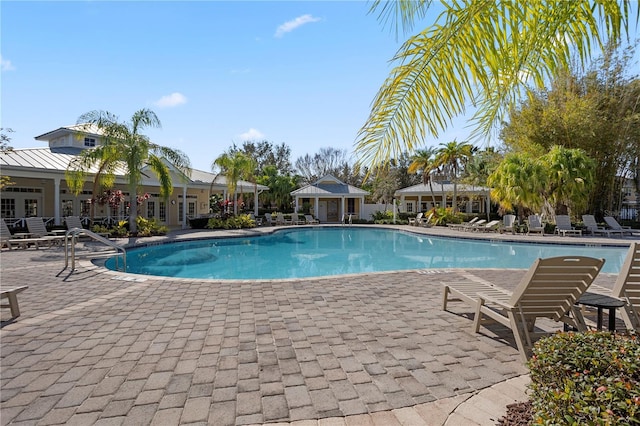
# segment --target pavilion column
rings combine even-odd
[[[187,186],[183,185],[182,197],[183,199],[183,212],[181,220],[182,224],[182,229],[186,229],[187,228],[186,223],[187,225],[187,211],[188,207],[187,200]]]
[[[420,193],[418,196],[418,205],[416,207],[416,213],[417,213],[422,211],[421,204],[422,206],[422,196]]]
[[[316,219],[318,218],[319,208],[319,197],[315,197],[314,202],[314,210],[313,215]]]
[[[56,177],[54,179],[54,221],[55,225],[61,225],[61,212],[60,189],[60,178]]]

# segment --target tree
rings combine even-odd
[[[220,174],[225,176],[229,193],[234,206],[234,215],[238,215],[237,204],[237,199],[236,194],[237,184],[239,180],[247,179],[248,180],[253,178],[256,167],[256,162],[251,158],[240,152],[236,152],[232,154],[224,153],[214,160],[211,167],[215,171],[216,167],[220,167]]]
[[[507,148],[513,151],[522,151],[538,156],[543,155],[556,145],[584,150],[596,163],[594,186],[590,193],[587,210],[599,214],[605,211],[617,211],[621,206],[620,188],[624,177],[635,177],[634,166],[640,152],[635,148],[640,140],[640,81],[637,75],[626,76],[634,68],[629,65],[634,49],[626,49],[621,52],[611,45],[602,58],[597,59],[586,72],[576,66],[555,76],[550,88],[532,92],[522,104],[511,110],[508,122],[504,123],[501,135]]]
[[[385,163],[404,150],[412,151],[428,137],[436,137],[451,124],[453,118],[464,113],[471,105],[477,109],[471,121],[475,128],[472,137],[488,136],[512,105],[533,86],[540,88],[559,70],[566,68],[574,51],[583,63],[590,57],[594,43],[602,49],[609,40],[619,40],[628,30],[632,0],[606,1],[599,0],[547,1],[543,0],[526,2],[507,0],[483,1],[461,0],[456,2],[441,1],[443,11],[432,25],[407,40],[393,58],[398,65],[391,72],[374,99],[371,113],[359,133],[356,144],[359,161],[363,165]],[[379,21],[392,23],[397,29],[411,30],[416,20],[425,18],[433,1],[403,1],[391,2],[375,0],[370,10],[378,13]]]
[[[501,154],[497,152],[492,148],[487,148],[487,149],[474,153],[474,154],[465,165],[465,172],[462,178],[462,181],[471,185],[486,187],[488,186],[488,178],[502,160],[503,158]],[[487,220],[490,216],[490,189],[487,189],[486,206]]]
[[[513,210],[514,206],[518,209],[518,216],[522,217],[524,208],[534,211],[541,211],[543,216],[554,218],[556,213],[561,214],[570,214],[572,210],[579,210],[586,205],[590,189],[593,184],[594,168],[594,162],[581,150],[555,146],[546,154],[538,158],[533,157],[525,153],[513,153],[508,155],[488,178],[488,183],[492,186],[491,196],[500,206],[504,210]]]
[[[0,128],[0,155],[5,155],[10,153],[14,149],[10,145],[11,139],[8,134],[15,132],[10,128]],[[8,186],[13,184],[9,176],[0,175],[0,190]]]
[[[280,174],[275,166],[266,166],[263,171],[263,175],[257,177],[257,182],[261,184],[269,187],[269,191],[263,195],[262,199],[271,204],[276,206],[277,209],[286,210],[291,204],[291,197],[290,193],[297,187],[296,177]]]
[[[546,191],[549,195],[549,201],[553,203],[555,212],[559,214],[571,214],[572,208],[579,211],[585,208],[588,200],[590,191],[594,183],[595,162],[581,149],[569,149],[559,146],[554,146],[541,160],[549,172]]]
[[[435,167],[441,167],[446,175],[450,177],[454,185],[453,202],[453,210],[455,214],[458,211],[457,200],[457,183],[460,172],[467,160],[471,157],[473,148],[471,144],[464,142],[458,142],[454,140],[454,141],[447,143],[441,143],[436,155],[435,162]]]
[[[319,152],[312,156],[308,154],[295,160],[295,167],[301,178],[303,184],[311,184],[327,174],[330,174],[339,179],[346,181],[345,177],[342,172],[345,170],[351,171],[348,161],[347,151],[329,147],[324,148],[320,148]]]
[[[291,175],[293,171],[290,159],[291,151],[290,147],[284,144],[276,145],[266,140],[258,142],[247,141],[243,142],[242,147],[238,148],[235,144],[228,150],[229,154],[234,154],[237,152],[242,152],[247,156],[254,159],[257,163],[256,170],[256,174],[262,174],[265,167],[271,165],[275,166],[279,173],[285,175]]]
[[[536,212],[540,211],[544,205],[543,192],[546,183],[547,175],[541,164],[535,161],[534,157],[524,153],[510,153],[504,159],[488,177],[487,182],[491,188],[491,198],[498,203],[503,212],[516,210],[519,218],[523,218],[525,209]]]
[[[135,112],[129,122],[119,122],[118,117],[109,112],[96,110],[86,113],[79,117],[78,124],[83,125],[83,133],[95,128],[101,136],[101,144],[94,148],[85,150],[69,164],[66,174],[70,189],[77,195],[82,189],[87,174],[97,165],[97,169],[95,182],[114,183],[116,168],[121,165],[125,165],[130,197],[129,226],[131,233],[137,233],[138,191],[142,182],[143,170],[148,167],[158,178],[160,185],[160,194],[164,199],[174,191],[169,165],[173,166],[186,177],[190,175],[190,162],[187,156],[180,151],[152,143],[147,136],[140,133],[146,128],[160,128],[161,124],[155,113],[147,109],[142,109]],[[97,196],[94,183],[94,197]]]
[[[435,147],[430,147],[426,149],[417,150],[413,157],[408,169],[408,173],[420,173],[422,182],[424,185],[429,184],[433,206],[435,206],[436,202],[432,184],[432,172],[436,171],[437,167],[435,159],[437,151]]]

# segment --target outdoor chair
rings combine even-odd
[[[535,330],[535,323],[538,318],[546,318],[567,324],[580,331],[585,331],[587,326],[576,302],[587,290],[600,271],[604,263],[604,259],[576,256],[567,256],[542,259],[537,259],[524,276],[513,292],[501,288],[487,282],[467,281],[462,282],[444,283],[442,309],[446,310],[449,301],[460,300],[465,302],[475,309],[473,328],[474,332],[478,333],[482,324],[491,321],[497,322],[511,329],[523,361],[527,360],[533,345],[532,338],[548,333]]]
[[[36,238],[42,238],[49,241],[50,245],[61,245],[66,237],[63,235],[57,235],[48,231],[47,230],[43,220],[41,217],[27,217],[26,220],[28,230],[31,235]]]
[[[19,238],[12,235],[3,217],[0,221],[0,247],[6,247],[10,250],[14,247],[23,248],[27,249],[30,245],[34,245],[38,250],[41,244],[42,245],[46,244],[47,246],[51,245],[50,241],[44,238],[40,238],[36,237],[32,238],[27,238],[28,233],[24,238]]]
[[[624,226],[620,225],[614,217],[609,216],[605,216],[604,219],[607,224],[612,230],[621,231],[624,236],[624,234],[633,235],[640,235],[640,230],[634,230],[630,227],[628,226]]]
[[[582,230],[577,229],[571,225],[570,217],[567,215],[556,215],[556,224],[555,233],[564,237],[568,234],[582,236]]]
[[[421,212],[419,212],[416,216],[415,218],[409,218],[408,220],[408,224],[412,226],[420,226],[422,222],[423,213]]]
[[[516,217],[516,216],[512,214],[508,214],[503,216],[503,222],[502,226],[500,230],[502,232],[508,232],[515,233]]]
[[[584,214],[586,215],[582,215],[583,222],[588,232],[594,235],[598,234],[602,234],[610,237],[612,233],[615,234],[623,235],[623,230],[608,229],[604,227],[599,226],[596,221],[594,215],[590,215]]]
[[[623,300],[626,304],[621,309],[621,315],[627,329],[632,330],[640,331],[640,242],[633,242],[630,246],[628,253],[618,275],[612,290],[599,286],[594,286],[590,291],[614,297]]]
[[[477,226],[474,226],[472,229],[477,232],[496,232],[500,229],[501,225],[501,221],[499,220],[493,220],[485,224]]]
[[[540,233],[543,237],[545,228],[541,221],[540,216],[535,214],[533,215],[528,216],[527,220],[528,224],[527,231],[527,235],[531,234],[532,233]]]
[[[306,224],[319,224],[320,222],[311,215],[310,214],[306,214],[305,216],[304,214]]]

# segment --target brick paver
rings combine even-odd
[[[471,333],[470,308],[463,304],[451,304],[449,313],[441,310],[441,283],[474,277],[512,288],[524,271],[484,270],[448,270],[391,272],[298,280],[218,281],[131,276],[104,270],[82,260],[75,271],[64,270],[64,249],[1,251],[1,286],[30,285],[19,297],[21,316],[13,322],[3,321],[1,332],[1,424],[171,424],[204,423],[222,425],[292,422],[296,424],[411,424],[432,414],[440,420],[450,398],[459,398],[527,373],[508,330],[497,327]],[[602,273],[596,283],[610,287],[614,277]],[[479,408],[493,409],[488,400],[479,400]],[[2,319],[7,320],[8,310],[2,309]]]

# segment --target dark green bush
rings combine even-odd
[[[251,219],[250,215],[245,215],[241,215],[229,217],[225,219],[213,218],[208,219],[208,224],[207,222],[206,228],[213,229],[231,229],[252,228],[256,226],[255,220]]]
[[[190,227],[193,229],[206,229],[209,221],[209,217],[202,217],[200,218],[196,218],[188,219],[189,221]]]
[[[589,332],[585,333],[560,333],[539,340],[534,347],[534,354],[528,364],[531,372],[531,400],[534,410],[534,424],[593,425],[640,425],[640,342],[637,335],[614,334],[607,332]]]

